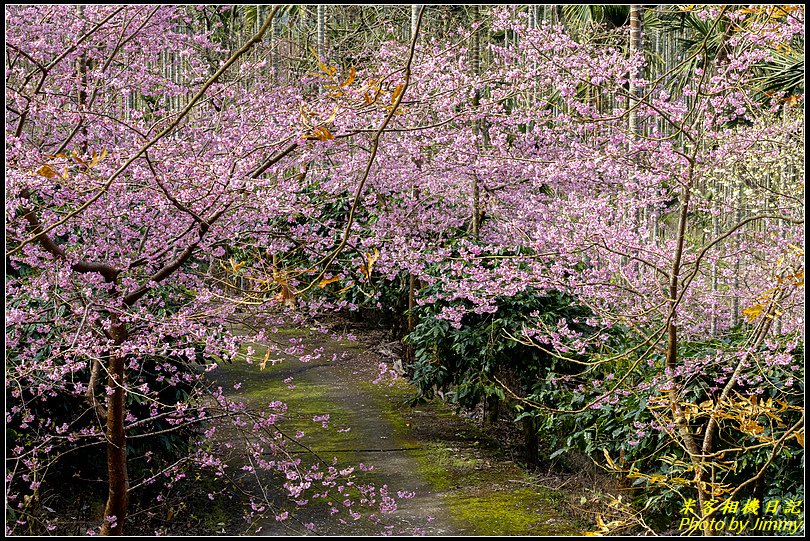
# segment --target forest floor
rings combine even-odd
[[[261,371],[258,364],[266,358],[266,348],[254,343],[253,364],[238,362],[223,366],[211,375],[231,398],[243,400],[254,410],[262,410],[270,401],[281,400],[289,407],[279,428],[287,434],[306,433],[299,441],[308,448],[296,451],[305,463],[336,461],[339,469],[363,463],[374,467],[370,473],[357,472],[363,481],[388,486],[392,496],[399,492],[414,492],[414,497],[398,500],[398,511],[384,516],[383,525],[362,520],[342,522],[330,516],[326,507],[311,504],[299,510],[295,517],[279,523],[271,516],[245,529],[245,523],[236,524],[233,514],[212,509],[207,520],[224,533],[254,533],[260,528],[260,535],[297,535],[308,533],[303,524],[314,523],[314,534],[349,535],[401,534],[454,535],[561,535],[581,533],[583,527],[564,512],[564,495],[505,456],[497,441],[480,430],[474,423],[457,415],[439,400],[413,407],[405,404],[415,389],[402,378],[388,378],[372,384],[379,374],[380,355],[373,350],[380,346],[382,334],[358,333],[358,341],[350,341],[307,327],[277,327],[267,334],[278,343],[306,344],[307,351],[320,352],[320,358],[304,363],[295,356],[272,355]],[[330,414],[327,430],[313,417]],[[218,438],[228,438],[228,431],[222,431]],[[238,466],[239,453],[233,454]]]

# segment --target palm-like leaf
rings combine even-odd
[[[576,36],[580,36],[593,26],[604,25],[611,28],[619,27],[623,25],[628,21],[629,13],[629,6],[617,5],[597,5],[569,4],[562,7],[565,23],[571,33]]]
[[[803,95],[805,71],[804,64],[804,50],[786,53],[775,51],[771,61],[758,66],[761,76],[757,79],[759,90],[766,94],[777,92],[785,92],[788,96],[797,95]]]
[[[660,32],[664,35],[681,34],[677,39],[679,48],[683,53],[684,62],[678,67],[677,74],[694,73],[696,68],[707,69],[712,62],[721,62],[728,53],[729,37],[741,29],[724,16],[717,20],[711,18],[703,19],[694,12],[671,8],[645,20],[645,25]],[[788,52],[775,50],[770,61],[758,65],[759,77],[759,90],[764,93],[785,92],[789,95],[804,94],[804,55],[802,42],[798,47]],[[672,77],[669,85],[678,85],[684,77]]]

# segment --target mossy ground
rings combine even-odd
[[[377,361],[364,344],[347,340],[333,341],[304,327],[278,328],[279,339],[301,338],[325,349],[321,359],[303,363],[293,357],[279,356],[280,364],[267,363],[262,371],[258,364],[266,354],[264,347],[254,344],[253,364],[241,361],[222,366],[215,378],[230,396],[243,399],[253,408],[260,408],[270,402],[281,400],[289,408],[279,428],[290,436],[301,430],[306,434],[300,441],[320,458],[330,462],[334,456],[343,464],[374,463],[375,471],[362,479],[396,489],[414,489],[418,494],[413,502],[403,502],[404,523],[426,528],[427,533],[473,535],[563,535],[578,533],[556,508],[560,498],[552,491],[537,488],[528,474],[501,454],[497,444],[473,424],[456,415],[445,405],[437,401],[412,408],[404,404],[414,389],[402,379],[389,383],[370,383],[377,374]],[[324,429],[312,417],[330,414],[328,429]],[[329,361],[335,353],[346,358]],[[357,534],[376,534],[372,531],[352,531]],[[435,530],[429,526],[435,519]]]
[[[573,535],[579,533],[557,509],[562,497],[553,490],[537,487],[531,476],[514,463],[505,459],[494,441],[475,425],[454,414],[448,406],[435,400],[414,408],[403,405],[405,401],[413,392],[413,387],[400,379],[396,384],[376,392],[379,407],[385,412],[386,418],[396,429],[397,436],[403,444],[418,445],[421,449],[412,455],[418,465],[418,473],[429,481],[435,490],[439,491],[450,514],[465,534],[486,536],[495,535]],[[366,384],[372,393],[374,385]]]

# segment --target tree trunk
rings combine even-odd
[[[77,60],[77,72],[79,83],[77,97],[79,111],[81,115],[79,121],[81,124],[81,140],[79,144],[79,151],[82,156],[86,156],[88,149],[88,135],[84,116],[87,111],[87,80],[88,62],[86,54],[82,53]],[[84,7],[80,5],[75,7],[77,18],[84,19]]]
[[[642,49],[641,35],[642,31],[641,22],[641,5],[631,5],[629,18],[630,22],[630,31],[629,52],[631,56]],[[638,90],[633,83],[631,78],[629,89],[630,99],[628,100],[629,110],[628,121],[630,133],[634,136],[638,133],[638,120],[636,112],[637,98]]]
[[[629,14],[630,26],[630,32],[629,51],[631,57],[641,50],[641,5],[631,5]],[[638,101],[638,91],[633,82],[632,76],[630,76],[628,107],[628,126],[631,141],[635,140],[639,130],[637,111]],[[633,230],[637,237],[641,226],[642,217],[640,209],[636,208],[633,215]],[[636,260],[633,266],[634,275],[638,278],[639,268]]]
[[[320,61],[325,61],[325,5],[317,5],[317,53]]]
[[[500,409],[501,401],[497,395],[491,395],[486,398],[485,403],[485,412],[484,419],[486,424],[493,425],[499,421],[500,417]]]
[[[107,445],[107,463],[109,487],[101,531],[101,535],[122,535],[127,514],[129,481],[126,451],[126,434],[124,428],[126,413],[125,401],[126,397],[125,385],[126,383],[124,358],[116,350],[109,355],[108,378],[108,386],[113,390],[108,400],[106,429]],[[111,333],[116,346],[121,345],[127,338],[126,328],[120,322],[114,321]]]
[[[680,202],[678,228],[676,235],[677,242],[670,275],[669,296],[668,304],[669,308],[669,319],[667,326],[666,367],[672,375],[668,384],[669,392],[670,409],[677,429],[683,440],[683,444],[688,453],[695,470],[695,480],[700,510],[704,508],[704,504],[711,493],[706,491],[708,473],[705,469],[705,463],[703,455],[687,422],[680,403],[680,380],[674,375],[678,364],[678,350],[677,311],[680,282],[679,277],[682,267],[691,192],[693,188],[693,164],[690,164],[687,181],[683,188]],[[704,534],[711,535],[710,522],[706,521],[704,525]]]
[[[717,337],[719,332],[718,323],[718,313],[719,306],[717,302],[717,298],[719,285],[719,277],[717,260],[712,262],[711,277],[712,304],[711,327],[711,333],[712,337]],[[719,202],[720,198],[716,178],[713,182],[712,195],[712,205],[713,209],[712,222],[712,230],[714,238],[718,238],[720,234],[720,224],[719,220],[720,206]]]
[[[734,266],[733,287],[732,314],[732,326],[737,326],[740,322],[740,299],[739,292],[740,286],[741,254],[738,249],[737,257]],[[742,181],[738,181],[737,205],[735,216],[736,223],[740,223],[743,217],[742,213],[743,197],[744,194]],[[736,244],[739,249],[741,235],[736,235]]]
[[[476,27],[473,32],[472,51],[472,68],[475,79],[474,84],[477,84],[480,73],[481,54],[480,26],[481,22],[480,17],[480,9],[478,5],[473,5],[473,23]],[[480,231],[480,192],[476,170],[473,170],[472,179],[472,189],[473,207],[471,227],[472,234],[475,239],[479,239]],[[477,118],[472,121],[472,130],[475,141],[477,151],[480,151],[480,144],[478,140],[480,132],[480,122]],[[476,115],[480,99],[480,91],[476,88],[473,99],[473,111]]]
[[[408,306],[407,331],[409,334],[415,329],[416,321],[413,311],[416,305],[415,298],[417,286],[415,276],[409,271]],[[412,41],[417,30],[419,17],[419,5],[411,5],[411,28],[410,35]],[[414,360],[414,354],[412,346],[408,345],[405,349],[405,363],[406,367],[412,364]],[[415,199],[419,199],[419,188],[415,187],[413,192]],[[418,162],[416,167],[419,168]]]
[[[539,441],[537,427],[535,419],[533,416],[526,416],[522,421],[524,433],[525,455],[526,462],[529,469],[535,469],[539,464]]]

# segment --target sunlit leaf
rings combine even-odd
[[[349,75],[346,81],[340,84],[343,88],[344,87],[348,86],[353,83],[356,77],[356,71],[354,67],[352,66],[349,71]]]
[[[367,258],[368,262],[367,267],[370,273],[373,267],[373,265],[379,258],[379,250],[375,248],[375,249],[372,255],[372,253],[367,254]]]
[[[374,252],[366,254],[366,262],[360,265],[359,271],[368,279],[370,279],[374,263],[379,259],[379,250],[375,248]]]
[[[263,360],[259,363],[260,371],[264,369],[269,359],[270,353],[270,348],[268,347],[266,351],[266,353]]]
[[[232,273],[236,273],[242,268],[246,265],[246,262],[236,262],[232,257],[229,261],[231,265],[231,269],[230,269]]]
[[[395,89],[392,95],[391,102],[392,106],[393,105],[405,89],[405,85],[403,84],[399,84]]]
[[[787,107],[792,107],[798,104],[799,100],[802,97],[797,95],[792,95],[787,98],[785,98],[786,106]]]
[[[311,135],[322,141],[334,139],[334,135],[324,126],[317,126],[313,131]]]
[[[354,285],[354,281],[350,281],[348,285],[345,287],[337,291],[339,292],[336,293],[341,293],[347,291],[353,287]]]
[[[763,311],[765,308],[765,304],[756,304],[756,305],[743,309],[742,313],[745,315],[749,323],[754,321]]]
[[[94,167],[107,156],[107,152],[105,147],[100,154],[96,154],[95,150],[92,153],[92,158],[90,164],[87,166],[90,168]]]
[[[41,167],[37,170],[37,174],[49,178],[53,178],[59,175],[51,166],[46,164]]]
[[[607,450],[603,448],[603,453],[606,459],[607,463],[610,468],[614,470],[618,470],[619,469],[613,461],[610,456]]]
[[[318,62],[320,69],[325,72],[327,75],[332,76],[336,73],[337,69],[337,68],[328,65],[321,61]]]
[[[319,288],[325,288],[326,286],[339,280],[339,278],[337,277],[331,277],[333,278],[326,279],[326,278],[321,280],[318,285]]]

